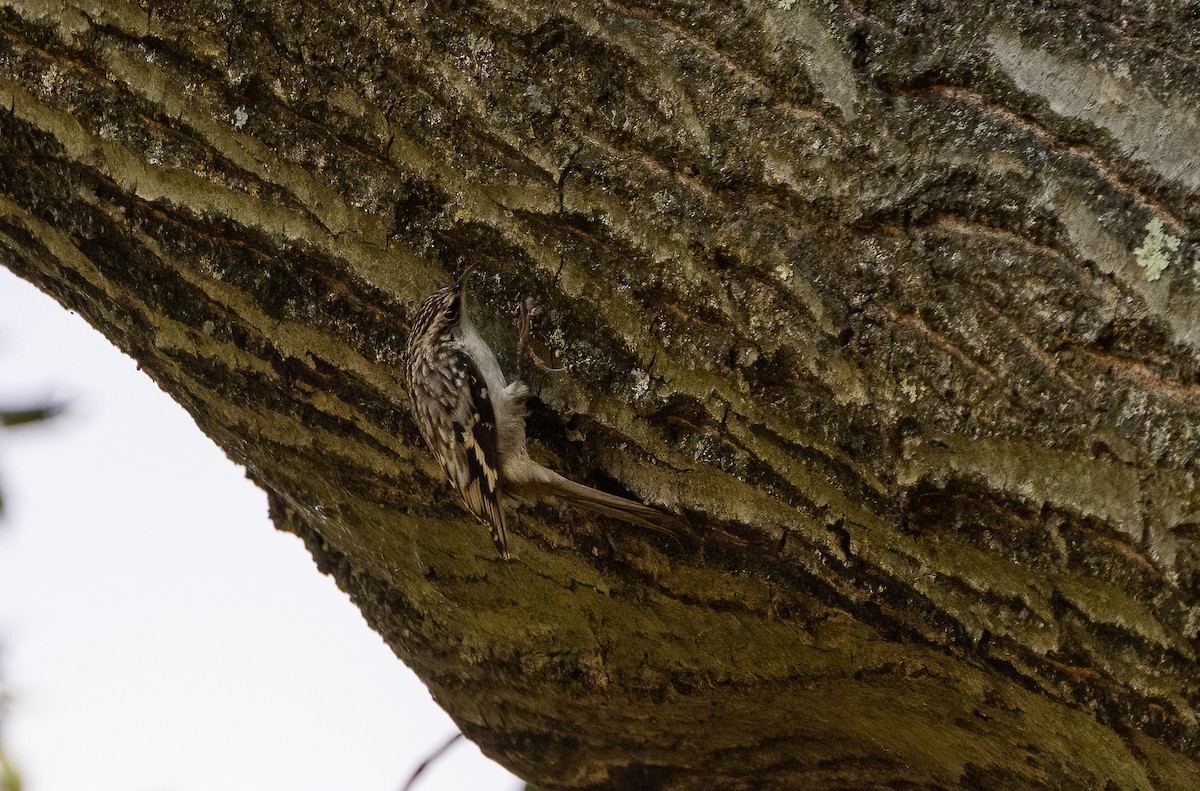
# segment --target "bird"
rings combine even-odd
[[[420,305],[412,322],[404,354],[406,383],[417,428],[467,509],[487,527],[501,558],[509,559],[506,505],[555,498],[579,507],[673,536],[680,520],[661,510],[575,482],[529,458],[526,436],[527,401],[532,393],[522,380],[507,381],[492,349],[476,330],[467,312],[466,284],[473,267],[468,267],[453,285],[437,290]]]

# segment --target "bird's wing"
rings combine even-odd
[[[450,347],[445,350],[444,370],[451,372],[448,377],[430,377],[426,379],[436,391],[428,394],[445,408],[436,416],[423,409],[422,421],[426,433],[436,432],[438,441],[427,435],[427,441],[446,474],[468,508],[488,527],[494,542],[501,555],[507,557],[507,536],[501,498],[496,414],[486,381],[471,357],[459,348]]]

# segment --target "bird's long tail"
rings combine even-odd
[[[537,499],[544,497],[555,497],[577,507],[619,519],[678,539],[678,534],[685,526],[678,518],[657,509],[620,496],[607,493],[570,480],[548,470],[549,474],[546,479],[525,488],[524,495]]]

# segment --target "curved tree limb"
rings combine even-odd
[[[0,16],[0,261],[84,316],[130,355],[270,494],[274,523],[296,533],[474,741],[515,772],[549,788],[1184,788],[1196,778],[1200,594],[1199,375],[1200,84],[1194,8],[1087,3],[951,4],[764,2],[309,4],[3,0]],[[543,309],[534,327],[568,371],[540,378],[530,433],[545,464],[679,513],[692,527],[684,546],[550,506],[520,514],[510,564],[497,561],[487,536],[458,506],[415,436],[396,366],[411,309],[465,261],[479,266],[477,318],[501,349],[512,349],[511,318],[527,296]]]

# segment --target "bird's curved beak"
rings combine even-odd
[[[463,271],[459,276],[456,286],[460,299],[465,295],[466,285],[468,279],[475,269],[477,264],[471,262]]]

